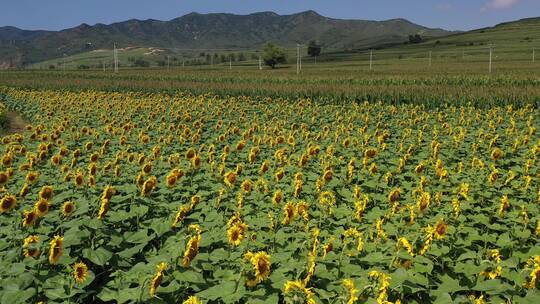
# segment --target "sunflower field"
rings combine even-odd
[[[533,106],[500,105],[484,109],[473,106],[390,104],[382,102],[337,103],[295,99],[149,93],[0,88],[0,103],[29,120],[25,132],[3,136],[0,154],[0,303],[357,303],[540,303],[540,167],[537,160],[540,153],[540,110]]]

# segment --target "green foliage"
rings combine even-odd
[[[316,57],[320,55],[322,48],[320,44],[316,41],[315,40],[311,40],[308,45],[308,47],[307,51],[309,56]]]
[[[539,296],[537,286],[527,286],[536,267],[535,256],[539,256],[540,211],[538,187],[540,168],[534,164],[540,150],[536,133],[540,126],[539,108],[529,105],[508,107],[504,102],[484,110],[471,105],[394,104],[379,102],[317,102],[307,99],[224,97],[177,92],[174,96],[146,91],[119,92],[18,89],[2,88],[1,104],[31,120],[34,128],[23,133],[4,137],[0,171],[13,170],[0,195],[16,194],[18,204],[0,215],[0,299],[2,303],[70,302],[81,303],[180,303],[194,294],[205,303],[287,303],[303,295],[285,294],[285,283],[310,277],[306,283],[316,303],[347,302],[349,294],[342,281],[351,278],[362,302],[373,303],[382,294],[385,301],[408,303],[470,303],[481,298],[488,302],[537,303]],[[22,227],[21,214],[33,208],[44,185],[51,185],[54,191],[49,212],[30,227]],[[244,257],[247,252],[267,251],[271,260],[270,275],[253,287],[246,286],[253,264]],[[188,267],[182,266],[182,257],[193,232],[188,226],[197,223],[202,231],[199,251]],[[228,221],[238,212],[248,231],[237,247],[227,240]],[[56,234],[64,237],[63,253],[55,266],[48,263],[49,243]],[[23,240],[30,235],[39,236],[39,257],[23,257]],[[116,189],[104,218],[97,219],[106,185]],[[73,264],[80,261],[89,266],[88,278],[82,283],[74,283]],[[168,263],[153,298],[148,292],[158,264]],[[135,177],[140,175],[146,180],[157,177],[156,187],[144,197]],[[193,195],[201,198],[175,228],[171,225],[180,207],[193,204]],[[30,170],[40,174],[25,196],[19,195]],[[74,213],[66,217],[60,210],[67,200],[77,204]],[[175,168],[184,173],[171,187],[165,180]],[[296,217],[286,223],[285,203],[294,204]],[[237,180],[231,186],[224,183],[224,172],[237,171]],[[323,192],[331,192],[336,200],[329,208],[320,199]],[[429,205],[421,210],[418,201],[426,193],[430,194]],[[71,175],[83,173],[85,183],[77,187]],[[200,167],[194,167],[188,150],[201,157]],[[392,203],[388,194],[400,187],[401,197]],[[91,165],[96,165],[95,186],[89,183]],[[283,191],[283,201],[275,204],[272,199],[277,190]],[[441,223],[448,225],[439,238],[433,229]],[[501,215],[501,198],[506,194],[510,202]],[[307,217],[299,214],[299,203],[307,202]],[[359,250],[357,235],[346,234],[353,227],[363,240]],[[249,179],[253,186],[249,191],[240,185]],[[142,174],[145,163],[153,164],[149,172]],[[498,158],[492,155],[496,147],[504,153]],[[374,279],[373,272],[384,273],[383,279]],[[264,173],[260,168],[265,160],[270,167]],[[403,244],[402,237],[410,242],[410,252]],[[24,168],[30,159],[34,159],[33,168]],[[313,268],[308,267],[311,255],[315,256]],[[58,166],[51,160],[55,156],[61,157]],[[275,178],[280,169],[285,173],[281,179]],[[300,179],[302,186],[298,193],[295,188]],[[60,137],[32,136],[37,133]],[[33,157],[42,152],[42,160]],[[461,190],[465,182],[469,191]]]
[[[263,51],[263,60],[265,64],[269,66],[273,69],[277,66],[275,65],[286,63],[287,59],[285,51],[281,48],[271,43],[268,43],[264,46]]]

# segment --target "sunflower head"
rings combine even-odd
[[[448,226],[443,219],[440,219],[437,223],[435,227],[435,231],[434,231],[436,239],[442,239],[445,235],[447,232]]]
[[[49,211],[50,205],[48,201],[46,200],[40,199],[35,203],[34,208],[35,211],[38,216],[41,217],[45,216]]]
[[[5,213],[13,209],[15,206],[17,202],[15,196],[11,195],[5,195],[0,201],[0,214]]]
[[[270,273],[271,268],[270,255],[263,251],[257,253],[252,257],[251,262],[253,266],[255,271],[255,275],[258,280],[261,281],[267,278]]]
[[[295,207],[292,203],[288,202],[283,208],[283,210],[284,218],[282,222],[284,225],[288,225],[289,224],[293,221],[296,216],[297,212]]]
[[[88,268],[86,264],[82,262],[78,262],[73,265],[73,275],[75,279],[78,284],[83,284],[86,280],[88,276]]]
[[[401,196],[401,190],[399,188],[395,188],[389,193],[388,198],[389,202],[393,204],[399,201],[399,200]]]
[[[6,184],[8,182],[9,178],[8,174],[6,172],[0,171],[0,186],[2,186]]]
[[[35,210],[33,209],[28,211],[28,210],[23,211],[23,227],[29,227],[34,225],[38,217],[38,216]]]
[[[227,236],[230,244],[234,246],[239,246],[244,237],[244,230],[241,223],[231,226],[227,231]]]
[[[36,246],[39,241],[39,236],[34,235],[30,235],[24,239],[23,248],[23,255],[26,257],[31,257],[35,258],[39,256],[40,252],[39,248]]]
[[[69,202],[65,202],[62,207],[62,214],[66,217],[70,216],[74,211],[75,210],[75,206],[74,202],[68,201]]]
[[[244,192],[247,193],[251,192],[252,188],[252,184],[250,180],[246,180],[242,182],[241,187]]]
[[[50,186],[43,186],[39,193],[39,197],[41,200],[50,201],[52,198],[54,194],[53,188]]]
[[[236,172],[232,171],[230,171],[226,173],[224,177],[225,184],[229,186],[230,187],[232,187],[236,181],[237,176]]]
[[[195,296],[191,296],[182,303],[184,304],[201,304],[201,301]]]
[[[54,237],[54,239],[50,241],[49,259],[49,263],[53,265],[57,263],[61,256],[63,251],[63,237],[62,237],[58,235]]]

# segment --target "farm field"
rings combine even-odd
[[[0,102],[6,111],[17,112],[28,121],[27,130],[2,137],[0,177],[0,261],[0,302],[12,303],[372,303],[538,303],[540,278],[540,195],[538,82],[534,68],[486,76],[476,72],[432,71],[379,71],[366,78],[347,68],[325,70],[319,66],[298,77],[286,69],[273,71],[271,75],[245,70],[231,71],[235,77],[224,76],[228,71],[207,69],[181,74],[176,72],[127,70],[107,78],[98,72],[60,72],[16,71],[1,73]]]

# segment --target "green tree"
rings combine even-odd
[[[320,45],[314,40],[311,40],[308,45],[308,50],[307,48],[308,55],[312,57],[316,57],[320,55],[322,49]]]
[[[273,69],[275,68],[277,64],[281,64],[286,62],[286,55],[285,51],[281,48],[271,43],[267,43],[264,47],[263,52],[263,59],[265,64],[269,66]]]

